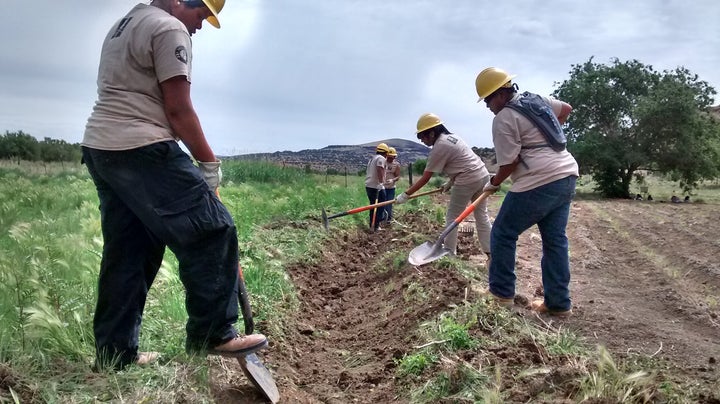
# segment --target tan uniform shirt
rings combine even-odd
[[[510,108],[504,108],[495,116],[492,126],[492,133],[498,165],[511,165],[519,154],[524,164],[518,164],[510,177],[513,183],[509,191],[518,192],[524,192],[572,175],[579,176],[579,169],[574,157],[566,150],[557,153],[550,147],[523,149],[522,146],[528,146],[546,144],[547,141],[541,131],[527,118],[520,113]],[[543,97],[552,107],[556,115],[560,114],[562,103],[554,99]],[[516,99],[520,95],[517,95],[512,99]]]
[[[429,154],[425,170],[435,173],[441,172],[454,179],[454,185],[465,185],[476,182],[480,179],[489,175],[484,163],[461,138],[453,134],[443,134],[438,137]]]
[[[383,174],[386,162],[386,158],[379,154],[377,154],[372,157],[367,166],[366,173],[365,186],[369,188],[377,188],[384,183],[384,174],[382,178],[378,178],[377,171],[377,167],[383,168]]]
[[[385,182],[384,184],[386,189],[392,189],[396,188],[396,183],[393,179],[397,177],[399,181],[400,171],[400,164],[396,159],[391,163],[386,163],[385,174]]]
[[[185,76],[190,82],[192,53],[190,36],[183,23],[163,10],[146,4],[138,4],[110,30],[103,43],[97,81],[98,97],[92,113],[87,123],[82,145],[103,150],[128,150],[154,143],[175,139],[164,110],[160,83],[175,76]]]

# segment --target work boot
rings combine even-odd
[[[160,352],[138,352],[137,358],[135,362],[138,366],[144,366],[149,365],[157,361],[160,357]]]
[[[543,300],[534,300],[530,305],[531,310],[541,314],[546,314],[562,318],[566,318],[572,315],[572,309],[564,310],[552,310],[548,309]]]
[[[128,355],[122,356],[117,356],[109,358],[106,357],[102,359],[96,358],[91,368],[93,372],[114,371],[119,371],[124,369],[128,366],[132,364],[140,366],[146,366],[157,362],[161,355],[159,352],[137,352],[137,353],[134,359],[128,359]],[[122,358],[126,358],[123,362]]]
[[[268,344],[267,338],[261,334],[253,334],[242,336],[238,334],[236,337],[211,349],[208,350],[208,354],[221,355],[221,356],[232,357],[244,356],[251,353],[267,348]]]
[[[506,298],[500,297],[491,292],[489,289],[485,290],[486,291],[481,292],[481,295],[486,296],[499,305],[503,307],[509,308],[513,306],[514,302],[514,298]]]

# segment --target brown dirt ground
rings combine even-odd
[[[566,320],[536,318],[539,324],[572,329],[590,345],[605,345],[615,357],[632,361],[641,353],[665,364],[659,377],[685,383],[697,402],[720,403],[720,263],[720,208],[713,204],[678,204],[622,200],[598,201],[581,200],[573,202],[568,234],[571,245],[573,316]],[[417,326],[473,296],[468,280],[453,271],[442,270],[439,261],[417,268],[406,263],[399,269],[392,269],[392,251],[409,251],[423,241],[434,240],[443,228],[399,209],[395,211],[401,224],[374,234],[363,232],[342,234],[326,245],[317,264],[292,266],[287,269],[297,289],[301,304],[298,317],[285,324],[286,339],[275,341],[262,357],[275,376],[283,403],[404,403],[409,401],[396,375],[395,359],[413,351]],[[503,382],[508,402],[538,402],[541,392],[544,402],[566,402],[571,388],[562,385],[580,376],[557,356],[551,356],[531,341],[521,341],[516,346],[498,347],[482,352],[463,352],[458,359],[474,365],[491,364],[523,368],[541,364],[554,370],[550,374],[525,382]],[[518,243],[517,282],[518,293],[527,297],[539,294],[541,242],[536,227],[523,233]],[[218,402],[264,402],[233,364],[223,359],[214,371],[232,375],[214,388]],[[477,264],[478,270],[485,275],[484,260],[474,236],[461,235],[458,255]],[[420,285],[431,299],[413,299],[407,288]],[[419,241],[406,236],[414,231],[427,237]],[[515,307],[517,315],[533,317],[526,309]],[[386,252],[388,258],[372,265]],[[435,198],[441,205],[443,196]]]

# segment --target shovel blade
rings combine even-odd
[[[271,374],[269,371],[260,360],[254,352],[245,356],[240,356],[237,359],[244,373],[257,389],[261,391],[266,398],[273,404],[278,402],[280,398],[279,391]]]
[[[428,241],[412,250],[409,255],[408,260],[409,263],[415,266],[423,265],[429,263],[445,256],[450,253],[449,249],[443,247],[441,243],[433,243]]]

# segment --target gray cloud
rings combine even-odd
[[[489,130],[492,114],[476,101],[473,85],[475,75],[486,66],[496,65],[515,73],[522,88],[549,95],[554,83],[566,79],[572,64],[582,63],[594,55],[596,62],[607,63],[612,58],[637,59],[662,71],[683,65],[720,90],[720,30],[716,21],[720,15],[720,1],[706,0],[694,2],[641,0],[634,2],[611,1],[599,2],[552,1],[503,2],[406,0],[392,2],[373,0],[334,2],[327,0],[288,1],[229,0],[220,17],[223,29],[204,27],[194,38],[193,99],[208,138],[218,154],[317,148],[330,144],[357,144],[388,137],[412,137],[416,118],[422,113],[432,111],[441,115],[452,129],[476,146],[492,146]],[[0,28],[0,48],[6,53],[0,68],[0,130],[23,130],[39,138],[52,137],[79,143],[95,97],[95,78],[102,39],[110,26],[136,3],[126,0],[39,2],[8,0],[3,13],[11,17]]]

